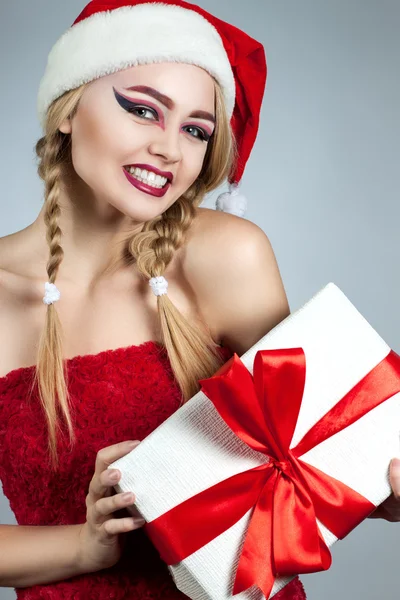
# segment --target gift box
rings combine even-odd
[[[128,454],[111,465],[122,473],[117,492],[133,491],[136,497],[135,506],[147,522],[144,529],[167,564],[177,587],[193,600],[263,599],[272,597],[297,574],[326,570],[331,564],[330,548],[338,539],[342,539],[391,494],[388,471],[391,458],[400,455],[400,358],[383,340],[336,285],[331,282],[300,309],[290,315],[239,358],[235,353],[212,378],[200,381],[201,390]]]

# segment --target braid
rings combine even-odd
[[[129,248],[131,254],[135,257],[138,270],[147,278],[160,275],[165,272],[174,255],[175,251],[183,245],[186,231],[189,229],[196,213],[193,205],[182,196],[162,215],[144,225],[142,232],[136,234],[130,239]]]
[[[47,183],[49,191],[48,193],[44,216],[44,221],[47,228],[46,237],[50,252],[50,256],[46,268],[49,282],[54,283],[58,272],[59,266],[63,258],[64,253],[60,244],[62,232],[58,224],[60,213],[60,208],[58,204],[59,186],[59,175],[60,167],[56,166],[51,171],[50,179],[53,179],[53,182],[49,181]]]
[[[181,389],[183,402],[189,400],[199,389],[198,380],[204,378],[217,371],[221,364],[221,359],[217,351],[217,344],[213,341],[207,326],[201,319],[193,323],[189,322],[177,309],[167,295],[157,296],[158,312],[160,321],[162,340],[167,352],[175,379]],[[134,235],[129,242],[129,250],[136,263],[138,271],[147,279],[162,275],[165,271],[177,250],[182,246],[185,240],[185,234],[190,227],[196,215],[195,205],[188,197],[191,192],[176,201],[163,215],[145,224],[143,231]],[[202,198],[196,189],[196,204],[200,204]]]
[[[68,426],[70,440],[74,439],[71,417],[68,408],[68,401],[67,372],[64,367],[62,344],[62,326],[55,305],[50,303],[47,307],[44,327],[39,342],[38,355],[35,376],[41,401],[47,421],[49,433],[49,450],[54,467],[57,463],[56,440],[56,428],[58,428],[56,398],[60,407]],[[63,140],[58,136],[51,136],[46,142],[44,137],[37,143],[37,154],[42,158],[39,170],[39,174],[45,182],[45,205],[44,220],[46,227],[46,237],[49,248],[49,257],[46,268],[49,282],[54,283],[64,254],[61,244],[62,233],[59,226],[60,208],[58,203],[62,168],[62,163],[59,159],[63,149]]]

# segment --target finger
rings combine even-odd
[[[137,446],[141,442],[137,440],[133,441],[131,440],[119,443],[102,449],[97,453],[95,467],[95,471],[92,479],[90,483],[88,492],[92,497],[93,501],[96,501],[104,495],[107,489],[107,485],[104,479],[100,479],[100,475],[114,462],[127,454]]]
[[[121,472],[119,469],[115,469],[107,468],[100,474],[99,478],[100,486],[106,487],[113,486],[117,485],[121,477]]]
[[[134,494],[127,495],[123,494],[118,494],[112,497],[102,498],[96,502],[93,506],[92,517],[96,523],[103,523],[109,516],[109,515],[130,505],[134,502],[135,498]]]
[[[390,484],[392,488],[393,494],[396,501],[400,502],[400,459],[396,458],[393,458],[390,464]]]
[[[137,529],[144,526],[146,520],[142,519],[137,519],[129,517],[118,519],[110,519],[105,522],[103,526],[106,537],[109,537]]]
[[[131,516],[137,519],[143,519],[143,517],[139,511],[138,510],[135,504],[131,504],[133,505],[128,505],[126,508],[130,516]]]

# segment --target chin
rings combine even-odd
[[[149,198],[150,202],[146,205],[142,199],[137,200],[133,198],[130,202],[126,197],[123,202],[119,201],[114,202],[109,202],[109,205],[130,219],[135,223],[139,224],[140,223],[144,224],[145,222],[153,220],[162,214],[168,207],[164,205],[157,204],[157,207],[153,202],[153,206],[151,203],[152,198]]]

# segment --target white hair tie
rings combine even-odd
[[[150,279],[149,284],[152,288],[153,292],[156,296],[160,296],[164,294],[167,294],[168,285],[168,281],[162,276],[157,276],[159,277],[154,277]]]
[[[46,281],[45,286],[45,295],[43,298],[43,303],[47,305],[52,304],[60,299],[61,294],[56,285]],[[152,288],[153,292],[156,296],[160,296],[167,293],[168,286],[168,282],[165,277],[161,276],[157,277],[150,278],[149,284]]]
[[[53,283],[47,282],[45,284],[45,295],[43,298],[43,303],[47,305],[48,305],[52,304],[60,299],[60,292],[57,287]]]

